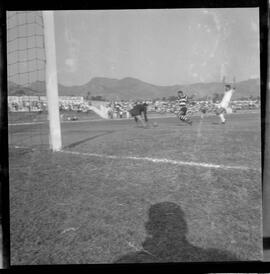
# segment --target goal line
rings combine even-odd
[[[240,166],[236,165],[235,166],[225,165],[221,165],[210,163],[201,162],[187,161],[181,161],[163,158],[142,157],[132,156],[121,156],[111,155],[92,153],[79,152],[75,151],[66,150],[62,150],[58,152],[67,154],[78,155],[89,157],[97,157],[107,159],[128,160],[141,161],[145,161],[155,163],[171,164],[181,166],[187,166],[203,168],[221,169],[226,170],[240,170],[247,171],[251,170],[259,172],[261,172],[261,170],[256,168],[252,168],[244,166]]]

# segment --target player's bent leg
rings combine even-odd
[[[182,108],[178,114],[177,115],[180,120],[184,122],[190,124],[188,125],[192,125],[191,117],[191,113],[187,111],[187,108]]]
[[[219,107],[215,110],[216,116],[217,114],[220,118],[222,124],[225,124],[226,120],[224,116],[225,112],[226,114],[226,109],[222,108],[223,107]]]
[[[181,121],[185,121],[185,117],[184,119],[185,116],[185,113],[181,110],[177,113],[177,116]]]
[[[190,125],[192,125],[192,119],[191,121],[192,112],[191,111],[187,111],[186,115],[187,119],[187,123]]]
[[[191,125],[192,123],[192,121],[191,121],[189,116],[185,115],[178,115],[178,118],[182,121],[187,123]]]
[[[224,124],[225,124],[226,120],[224,116],[224,113],[220,113],[222,114],[219,114],[220,120],[221,118],[221,123]]]
[[[143,127],[146,127],[146,125],[142,117],[140,116],[141,115],[137,116],[138,120],[142,123]]]

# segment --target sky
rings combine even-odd
[[[202,9],[201,9],[109,10],[55,11],[54,16],[58,78],[58,82],[64,85],[83,85],[95,77],[106,77],[116,79],[121,79],[127,77],[133,77],[155,85],[169,85],[219,81],[225,76],[228,81],[232,81],[235,75],[237,81],[246,80],[252,78],[258,78],[260,74],[259,55],[259,8],[251,8]]]

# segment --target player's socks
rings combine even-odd
[[[183,115],[179,117],[180,120],[189,124],[190,125],[192,125],[192,122],[187,116],[183,116]]]
[[[141,123],[144,128],[148,127],[147,126],[146,122],[144,120],[140,119]]]
[[[226,121],[223,113],[219,114],[219,115],[222,123],[226,123],[224,122]]]
[[[182,115],[178,117],[180,118],[179,119],[182,121],[187,121],[187,117],[183,115]]]

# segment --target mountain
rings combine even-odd
[[[45,95],[46,88],[45,86],[45,82],[43,81],[37,81],[33,83],[29,86],[25,86],[19,85],[11,81],[9,81],[8,84],[8,95],[13,96],[20,96],[24,95],[33,96],[31,95],[40,96]]]
[[[125,78],[120,80],[103,78],[93,78],[87,85],[87,90],[91,92],[92,95],[101,95],[106,98],[111,99],[115,98],[116,99],[140,99],[161,97],[174,94],[174,91],[172,87],[162,87],[153,85],[134,78]]]
[[[60,96],[87,96],[88,92],[92,96],[100,95],[109,100],[146,99],[160,98],[172,96],[175,96],[178,90],[182,90],[189,95],[195,95],[195,97],[200,98],[206,96],[211,96],[215,93],[223,93],[224,87],[222,83],[215,82],[209,83],[198,83],[186,85],[159,86],[150,84],[134,78],[128,77],[120,80],[100,77],[97,77],[92,79],[86,84],[78,86],[65,86],[61,84],[58,85],[59,93]],[[250,79],[236,83],[236,91],[234,98],[254,96],[260,96],[260,79]],[[28,87],[22,87],[11,82],[9,82],[9,95],[45,95],[45,83],[40,81],[33,83]]]

